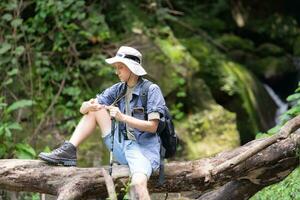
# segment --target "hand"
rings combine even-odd
[[[120,111],[118,107],[112,106],[108,106],[104,107],[109,111],[110,116],[114,118],[118,121],[124,121],[125,115]]]
[[[91,112],[100,110],[100,109],[104,108],[104,105],[99,104],[96,99],[90,99],[90,100],[83,103],[80,109],[80,112],[83,114],[85,114],[91,111]]]
[[[97,111],[105,107],[104,106],[104,105],[99,104],[95,98],[93,98],[88,101],[86,106],[87,106],[88,111]]]

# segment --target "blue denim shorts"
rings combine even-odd
[[[152,171],[152,168],[150,160],[145,157],[142,153],[138,143],[134,140],[124,140],[124,136],[121,136],[121,142],[119,142],[119,138],[118,134],[114,134],[113,158],[118,162],[123,165],[128,165],[132,176],[135,173],[142,173],[146,175],[148,179],[151,175]],[[112,134],[110,133],[103,138],[106,146],[109,150],[110,151],[111,150],[112,140]]]

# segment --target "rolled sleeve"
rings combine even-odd
[[[99,104],[110,105],[114,102],[117,97],[117,94],[121,86],[121,83],[118,83],[114,85],[109,88],[108,88],[101,93],[96,95],[96,98]]]
[[[147,110],[147,114],[153,113],[157,112],[163,115],[164,113],[165,100],[164,99],[161,91],[158,85],[154,84],[152,84],[149,88],[148,95]]]
[[[160,119],[160,113],[158,112],[151,112],[153,113],[149,113],[148,116],[148,120],[151,120]]]

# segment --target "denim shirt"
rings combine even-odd
[[[158,169],[160,162],[160,139],[157,133],[151,133],[134,129],[134,135],[136,140],[139,145],[144,156],[149,159],[154,170]],[[162,116],[164,112],[165,101],[161,91],[158,85],[152,84],[149,88],[148,94],[147,105],[147,113],[148,115],[153,112],[158,112]],[[143,84],[143,80],[144,79],[140,78],[132,93],[132,100],[130,101],[130,105],[132,116],[138,119],[144,120],[145,114],[142,108],[142,103],[139,95]],[[111,105],[119,95],[121,88],[123,84],[120,82],[110,87],[97,96],[97,100],[99,104]],[[119,130],[115,129],[115,136],[120,132],[124,133],[126,130],[125,123],[119,121]],[[122,113],[125,113],[125,98],[123,97],[117,104],[117,105]]]

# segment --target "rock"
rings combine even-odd
[[[284,50],[280,47],[274,44],[270,43],[264,43],[259,46],[258,47],[255,51],[259,56],[283,56],[285,54]]]
[[[208,87],[203,79],[196,77],[194,77],[189,81],[190,83],[187,90],[187,105],[188,103],[190,109],[193,113],[203,111],[204,109],[208,109],[213,105],[217,105],[210,91],[209,87]]]
[[[199,68],[198,77],[202,78],[209,87],[215,100],[229,110],[237,114],[237,122],[241,137],[242,144],[254,139],[257,132],[262,131],[266,131],[274,125],[274,118],[277,107],[275,103],[269,95],[259,80],[244,66],[242,66],[237,63],[231,61],[209,44],[205,42],[199,37],[195,37],[183,40],[182,40],[189,49],[191,53],[199,62]],[[265,104],[269,105],[267,113],[265,111]]]
[[[257,60],[257,61],[251,68],[254,72],[255,73],[263,77],[268,80],[276,79],[280,79],[280,77],[284,77],[285,75],[290,73],[292,72],[296,72],[296,70],[294,66],[288,58],[284,56],[278,57],[273,56],[269,56]]]
[[[238,49],[250,52],[254,50],[254,43],[250,40],[242,38],[236,35],[230,34],[225,34],[216,40],[224,46],[229,50]]]
[[[293,47],[293,51],[295,56],[300,57],[300,35],[299,35],[294,42]]]
[[[211,105],[210,109],[206,109],[190,116],[184,122],[180,122],[181,126],[177,126],[179,129],[180,137],[184,144],[184,150],[183,154],[186,159],[196,159],[211,156],[223,151],[227,150],[232,149],[240,145],[240,140],[236,125],[236,119],[235,114],[228,111],[216,104],[215,105]]]

